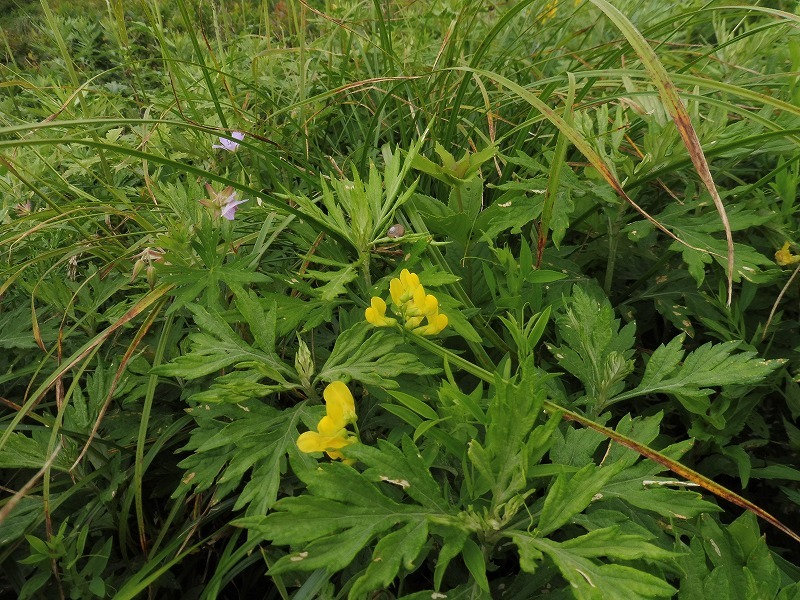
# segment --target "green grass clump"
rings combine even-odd
[[[797,194],[800,132],[800,19],[789,2],[732,6],[688,0],[668,4],[618,0],[490,2],[371,2],[361,1],[111,2],[0,3],[4,55],[0,72],[0,597],[520,598],[794,598],[800,589],[797,522],[800,397]]]

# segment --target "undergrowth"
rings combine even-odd
[[[800,16],[795,3],[649,2],[614,0],[487,2],[315,1],[47,3],[17,4],[2,22],[0,104],[0,596],[12,598],[570,598],[798,599],[800,397],[797,194],[800,158]]]

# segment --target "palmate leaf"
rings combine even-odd
[[[267,314],[254,302],[240,299],[239,305],[247,318],[253,321],[250,325],[251,329],[256,332],[256,342],[261,348],[253,347],[241,338],[217,312],[195,304],[188,305],[194,316],[194,320],[201,331],[189,335],[191,350],[188,354],[175,358],[172,362],[155,367],[151,372],[158,375],[182,377],[188,379],[194,379],[217,372],[228,367],[233,366],[239,369],[256,371],[262,377],[268,378],[277,383],[283,389],[290,389],[297,385],[289,380],[295,375],[294,370],[280,360],[272,347],[263,347],[274,341],[275,321],[274,309]],[[225,395],[221,393],[219,399],[225,399]],[[239,401],[242,397],[237,397],[232,401]],[[212,398],[204,397],[207,401]]]
[[[304,404],[280,412],[260,402],[252,402],[248,405],[201,405],[188,409],[198,424],[184,450],[194,451],[192,455],[182,461],[179,466],[186,470],[181,487],[188,486],[200,492],[215,485],[214,500],[220,501],[232,494],[245,481],[244,486],[235,502],[234,510],[246,509],[246,515],[262,515],[276,502],[281,476],[281,465],[287,452],[294,447],[298,435],[297,426],[308,409]],[[229,420],[228,425],[220,426],[222,420]],[[180,487],[173,496],[178,497],[181,492]]]
[[[390,389],[400,387],[395,378],[401,375],[424,375],[438,373],[439,369],[426,366],[421,363],[417,355],[397,350],[402,341],[396,332],[379,329],[375,330],[364,321],[355,325],[338,336],[334,347],[325,364],[317,375],[316,381],[357,380],[366,385],[375,385]]]
[[[676,590],[660,578],[647,572],[625,565],[603,563],[594,559],[600,556],[629,560],[633,557],[656,561],[672,558],[673,554],[648,542],[645,538],[634,535],[622,535],[614,528],[597,530],[564,543],[560,543],[525,533],[514,533],[512,537],[520,552],[520,563],[524,571],[534,572],[544,555],[551,559],[570,585],[570,590],[578,600],[624,600],[672,597]]]
[[[675,396],[687,410],[697,414],[705,414],[710,406],[709,396],[715,387],[730,385],[757,384],[785,361],[779,360],[765,360],[756,357],[756,353],[749,351],[734,353],[740,342],[734,341],[717,344],[707,343],[685,356],[683,345],[685,334],[681,334],[668,343],[657,348],[647,364],[643,378],[636,388],[608,400],[607,405],[627,399],[654,394],[669,394]]]
[[[349,566],[358,552],[377,536],[399,524],[421,526],[430,517],[437,515],[437,511],[429,511],[418,505],[399,504],[381,492],[378,487],[349,466],[338,463],[322,464],[319,470],[305,474],[310,494],[282,499],[275,504],[273,512],[267,516],[241,519],[234,523],[257,533],[279,545],[302,546],[302,550],[283,557],[271,567],[270,574],[277,574],[293,570],[313,570],[324,567],[330,574]]]
[[[455,513],[442,497],[440,488],[433,479],[411,440],[405,436],[402,451],[385,441],[374,447],[358,444],[342,449],[347,456],[366,466],[363,473],[350,466],[337,462],[322,464],[317,469],[295,470],[308,487],[304,495],[279,499],[270,515],[239,519],[234,525],[244,527],[277,545],[292,545],[295,550],[272,565],[269,573],[276,575],[287,571],[324,569],[330,574],[352,565],[357,554],[378,537],[371,559],[349,594],[348,598],[363,598],[370,591],[385,587],[395,578],[401,568],[414,570],[414,561],[427,542],[429,526],[433,523],[446,542],[450,535],[458,537],[461,544],[454,544],[460,549],[464,541],[462,526]],[[400,503],[388,494],[391,488],[398,488],[416,502]]]

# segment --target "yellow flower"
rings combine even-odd
[[[368,322],[379,327],[391,326],[395,324],[396,320],[390,317],[385,316],[387,306],[384,300],[379,297],[372,297],[371,302],[371,306],[365,310],[365,317]]]
[[[421,287],[419,277],[414,273],[409,272],[408,269],[403,269],[400,274],[399,278],[392,279],[390,282],[390,294],[394,305],[398,308],[413,298],[414,293],[417,288]]]
[[[341,381],[334,381],[325,388],[323,394],[326,404],[326,411],[327,415],[337,427],[342,428],[351,423],[355,423],[357,419],[355,408],[354,399],[348,387]]]
[[[435,315],[427,317],[428,324],[427,325],[416,330],[413,332],[423,335],[435,335],[441,332],[448,324],[448,317],[444,314],[438,313]]]
[[[347,431],[346,426],[350,423],[355,423],[357,419],[353,396],[345,384],[340,381],[334,381],[325,388],[323,394],[326,404],[326,415],[318,422],[317,431],[309,431],[300,435],[297,440],[297,445],[300,451],[307,453],[318,452],[326,452],[331,459],[341,459],[345,457],[337,450],[357,442],[357,438]]]
[[[403,269],[399,277],[391,280],[389,286],[393,312],[402,319],[402,324],[405,329],[421,335],[434,335],[442,331],[448,323],[446,315],[439,313],[439,301],[433,294],[427,294],[416,273],[412,273],[407,269]],[[365,317],[368,322],[376,326],[386,326],[393,325],[398,321],[385,316],[386,308],[386,302],[378,297],[372,297],[371,306],[365,310]],[[427,319],[427,325],[421,325]]]
[[[559,0],[552,0],[545,5],[542,13],[540,18],[543,23],[555,17],[556,16],[559,3]]]
[[[782,248],[775,252],[775,260],[778,265],[784,266],[800,262],[800,256],[792,254],[790,250],[790,242],[786,241],[782,247]]]

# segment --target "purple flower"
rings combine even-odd
[[[211,147],[217,149],[222,149],[230,152],[234,152],[238,149],[240,141],[244,138],[245,134],[242,132],[234,131],[230,134],[233,140],[222,137],[219,138],[221,144],[215,144]]]
[[[215,216],[220,216],[227,220],[232,221],[235,219],[235,214],[240,205],[248,201],[247,199],[239,200],[237,197],[237,193],[230,185],[219,192],[215,192],[210,184],[206,184],[206,188],[210,196],[210,200],[201,200],[200,202],[214,211]]]
[[[227,220],[232,221],[234,220],[236,211],[238,210],[238,206],[248,201],[247,199],[239,200],[235,198],[235,191],[228,198],[225,203],[222,207],[220,212],[221,216]]]

